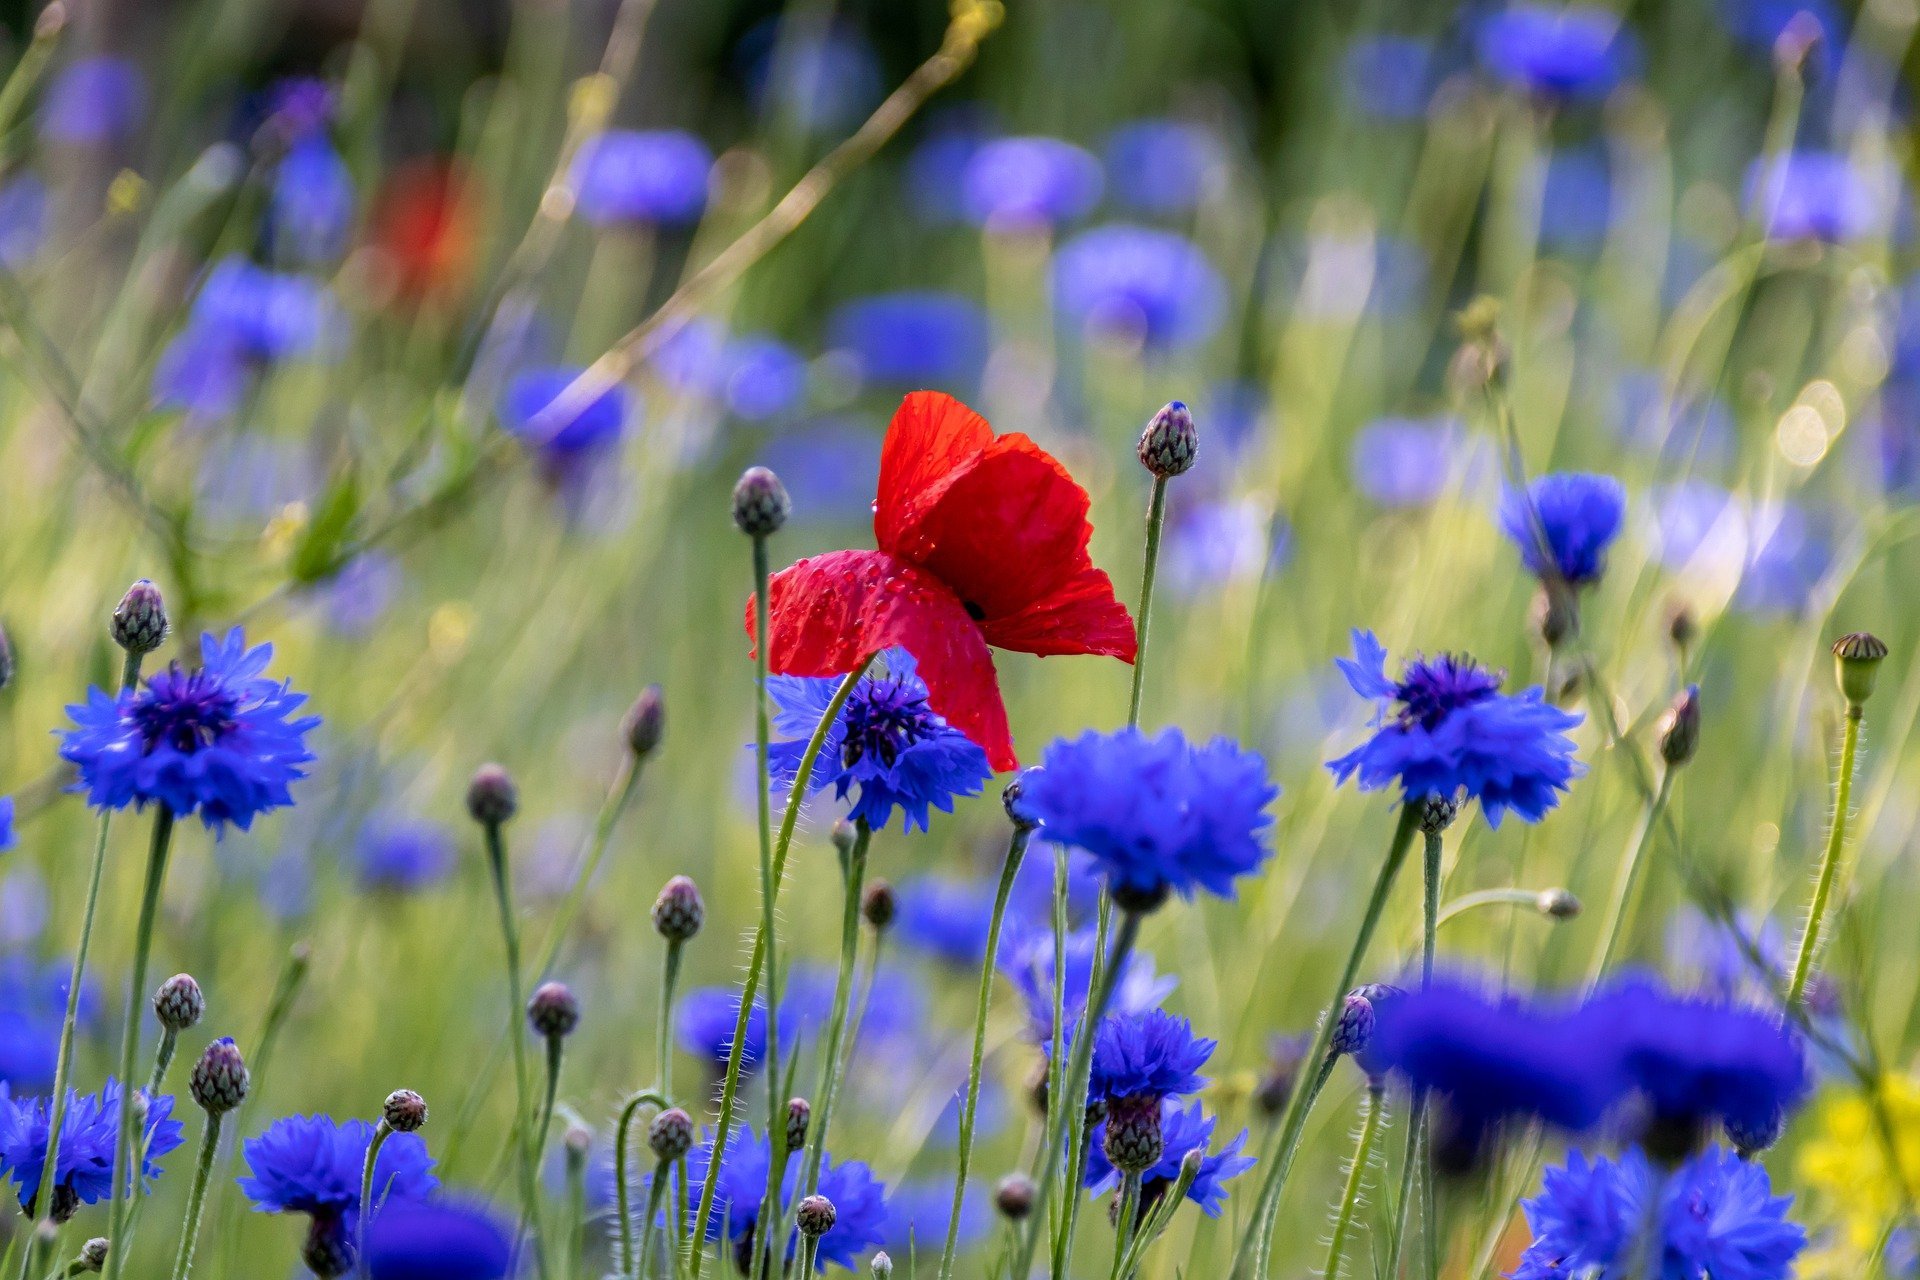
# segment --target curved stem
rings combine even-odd
[[[1128,728],[1138,727],[1149,638],[1149,620],[1156,575],[1158,554],[1164,521],[1167,477],[1155,475],[1146,521],[1146,535],[1140,604],[1136,620],[1136,654],[1134,658],[1128,720]]]
[[[948,1227],[938,1274],[940,1280],[951,1280],[975,1128],[983,1062],[987,1022],[1000,939],[1008,903],[1032,830],[1023,824],[1014,829],[1003,866],[990,919],[976,1003],[974,1032],[966,1092],[962,1106],[958,1139],[957,1171]]]
[[[1321,1273],[1325,1280],[1338,1280],[1347,1239],[1352,1228],[1384,1107],[1383,1089],[1370,1084],[1363,1099],[1361,1125],[1343,1194],[1333,1222],[1325,1264]]]
[[[733,1104],[736,1098],[749,1017],[763,970],[768,968],[769,953],[765,934],[757,931],[733,1034],[716,1124],[709,1175],[704,1179],[695,1222],[705,1223],[710,1217],[720,1169],[732,1123]],[[772,880],[776,887],[780,884],[801,800],[826,737],[851,692],[877,655],[868,655],[843,680],[825,709],[798,763],[774,851]],[[688,1231],[690,1268],[694,1280],[701,1275],[706,1253],[700,1246],[704,1232]],[[777,1075],[777,1067],[768,1071]]]
[[[134,1069],[154,927],[169,851],[175,815],[164,803],[156,808],[141,908],[137,923],[129,1001],[123,1030],[118,1078],[122,1089],[113,1167],[115,1184],[110,1202],[109,1239],[123,1245],[131,1202],[140,1192],[140,1171],[132,1168],[137,1109],[130,1083]],[[106,1271],[109,1280],[117,1280],[125,1264],[126,1249],[118,1246],[110,1251]]]
[[[857,956],[862,895],[872,831],[865,819],[856,821],[855,839],[847,854],[841,947],[837,977],[826,1034],[822,1042],[820,1082],[810,1123],[806,1159],[796,1201],[816,1192],[828,1133],[847,1056],[854,1041],[847,1033],[849,1006]]]
[[[618,1118],[614,1148],[614,1168],[619,1254],[617,1265],[621,1276],[639,1276],[633,1242],[630,1202],[630,1171],[629,1154],[632,1125],[639,1107],[650,1103],[663,1109],[667,1104],[667,1097],[664,1090],[638,1092],[624,1105]],[[654,1210],[649,1208],[649,1226]],[[662,1171],[656,1171],[656,1180],[662,1176]]]
[[[507,1026],[515,1066],[515,1116],[509,1137],[518,1150],[522,1226],[534,1255],[536,1274],[545,1277],[546,1269],[540,1226],[536,1175],[526,1127],[530,1119],[530,1080],[521,1022],[525,1008],[519,931],[512,903],[503,834],[500,823],[486,823],[484,829],[489,870],[502,933],[508,990],[509,1016]]]
[[[1788,1009],[1796,1008],[1803,999],[1819,944],[1821,932],[1841,859],[1849,817],[1848,813],[1863,709],[1860,703],[1850,703],[1847,710],[1834,811],[1828,839],[1786,995]]]
[[[215,1112],[208,1115],[185,1216],[181,1241],[172,1273],[173,1280],[188,1280],[203,1213],[206,1192],[220,1136],[223,1114]]]
[[[1258,1274],[1265,1280],[1265,1258],[1279,1201],[1305,1129],[1306,1119],[1332,1065],[1327,1052],[1346,994],[1352,987],[1392,888],[1419,826],[1419,805],[1403,803],[1400,818],[1370,895],[1359,929],[1304,1061],[1322,1063],[1317,1073],[1300,1073],[1268,1159],[1267,1173],[1255,1204],[1251,1230],[1238,1247],[1229,1275],[1239,1276],[1258,1251],[1261,1263]]]
[[[1116,1239],[1112,1262],[1109,1271],[1109,1280],[1122,1280],[1124,1263],[1132,1241],[1141,1192],[1141,1175],[1137,1171],[1123,1174],[1119,1196],[1115,1226]]]
[[[542,1109],[531,1154],[531,1164],[537,1169],[544,1156],[545,1145],[550,1133],[564,1051],[564,1037],[550,1034],[546,1039],[546,1075]]]
[[[1602,929],[1600,949],[1595,954],[1587,979],[1588,991],[1599,983],[1616,949],[1629,912],[1650,838],[1669,797],[1674,773],[1669,769],[1663,771],[1651,798],[1647,803],[1617,878]]]
[[[177,1033],[171,1026],[164,1029],[158,1048],[148,1090],[149,1096],[157,1096],[177,1049]]]
[[[365,1277],[368,1273],[365,1244],[368,1226],[374,1214],[373,1186],[378,1154],[393,1130],[384,1117],[376,1123],[364,1157],[356,1223],[356,1238],[354,1254],[358,1273]]]

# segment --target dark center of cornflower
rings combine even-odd
[[[238,701],[226,685],[203,670],[186,673],[176,663],[153,677],[134,704],[130,714],[142,737],[144,754],[151,754],[163,745],[189,755],[220,740],[234,728]]]
[[[924,696],[897,679],[878,679],[863,682],[848,699],[845,715],[845,733],[841,749],[843,767],[849,767],[871,755],[890,768],[905,749],[931,734],[936,719]]]
[[[1502,673],[1488,671],[1469,656],[1444,653],[1433,659],[1417,658],[1408,664],[1402,680],[1395,690],[1395,697],[1401,703],[1400,722],[1408,728],[1416,724],[1431,731],[1456,710],[1496,696],[1503,678]]]

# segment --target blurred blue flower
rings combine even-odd
[[[617,383],[575,408],[577,397],[567,396],[568,389],[586,370],[578,366],[555,366],[531,369],[514,376],[505,387],[497,412],[503,428],[536,454],[545,477],[560,490],[577,516],[581,513],[597,476],[625,433],[630,418],[639,412],[638,399],[624,383]]]
[[[1697,559],[1737,571],[1744,562],[1746,551],[1746,519],[1730,492],[1706,481],[1690,480],[1657,488],[1653,494],[1656,537],[1654,557],[1663,567],[1676,570],[1685,568]]]
[[[116,1150],[122,1093],[119,1083],[110,1078],[97,1094],[84,1094],[68,1089],[54,1183],[54,1213],[70,1212],[79,1204],[92,1204],[115,1195]],[[0,1169],[15,1182],[23,1210],[31,1216],[46,1162],[51,1117],[48,1098],[10,1098],[0,1089]],[[143,1179],[157,1178],[162,1171],[157,1159],[182,1145],[183,1125],[171,1117],[174,1101],[170,1094],[148,1098],[142,1130],[147,1145],[139,1168]]]
[[[248,113],[252,126],[271,121],[287,141],[300,141],[315,135],[328,127],[338,114],[339,96],[330,82],[317,76],[289,76],[274,81],[256,96]]]
[[[724,387],[726,405],[737,416],[750,421],[760,421],[786,414],[800,403],[805,393],[807,374],[807,361],[790,346],[768,335],[748,335],[729,343]]]
[[[1823,37],[1815,57],[1822,66],[1830,69],[1839,57],[1839,51],[1846,43],[1847,24],[1841,12],[1827,0],[1721,0],[1715,11],[1731,35],[1761,53],[1771,55],[1779,38],[1789,23],[1799,14],[1806,13],[1818,22]]]
[[[66,959],[37,960],[24,955],[0,956],[0,1084],[16,1094],[39,1094],[51,1091],[56,1069],[57,1051],[71,976],[71,962]],[[103,1004],[96,980],[83,983],[78,1009],[79,1030],[83,1033],[97,1029]]]
[[[887,1216],[883,1246],[904,1268],[907,1257],[933,1258],[942,1250],[952,1211],[953,1179],[936,1177],[903,1182],[893,1188],[887,1198]],[[992,1215],[985,1201],[971,1189],[962,1202],[957,1240],[958,1249],[965,1250],[985,1240],[992,1229]]]
[[[1117,204],[1152,215],[1178,214],[1192,210],[1223,189],[1227,176],[1227,156],[1217,136],[1205,127],[1173,119],[1151,118],[1127,122],[1108,135],[1103,150],[1106,171],[1116,177],[1110,189]]]
[[[799,19],[767,19],[748,31],[739,44],[738,56],[755,109],[779,114],[809,133],[842,132],[858,122],[880,101],[885,91],[880,64],[869,42],[852,23]]]
[[[72,145],[96,145],[118,141],[135,133],[145,116],[147,95],[143,73],[130,59],[110,56],[94,56],[79,59],[58,71],[47,89],[41,111],[40,134],[44,142]]]
[[[955,966],[976,969],[985,956],[996,887],[984,881],[935,875],[915,877],[897,886],[896,932],[902,944]],[[1003,929],[1002,950],[1008,941]]]
[[[196,297],[183,330],[168,344],[154,370],[152,392],[160,407],[187,409],[202,418],[222,417],[236,410],[255,370],[285,360],[323,356],[338,312],[327,287],[306,277],[275,272],[231,256],[214,265]]]
[[[1553,99],[1588,100],[1604,97],[1627,73],[1636,57],[1633,36],[1621,29],[1621,16],[1607,9],[1579,4],[1558,8],[1522,3],[1482,19],[1476,34],[1476,50],[1483,65],[1508,86]]]
[[[814,793],[832,785],[839,801],[858,788],[849,818],[882,831],[899,807],[905,831],[927,830],[930,807],[951,814],[955,797],[977,795],[993,773],[983,749],[929,708],[927,685],[917,676],[917,663],[905,649],[893,648],[883,653],[884,675],[868,670],[848,696],[816,759],[806,790]],[[775,713],[769,763],[773,784],[782,793],[793,783],[809,741],[843,679],[775,676],[767,681]]]
[[[1052,137],[1006,137],[984,142],[973,151],[962,176],[963,206],[969,219],[979,225],[1054,226],[1080,217],[1098,204],[1105,181],[1100,161],[1082,148]]]
[[[1547,161],[1541,191],[1539,226],[1541,243],[1554,250],[1577,253],[1593,251],[1604,242],[1612,220],[1612,182],[1606,153],[1596,147],[1556,150]]]
[[[1284,238],[1276,242],[1280,270],[1294,292],[1292,307],[1296,316],[1346,325],[1367,313],[1385,317],[1403,316],[1423,301],[1428,286],[1429,264],[1424,248],[1397,235],[1374,235],[1370,228],[1335,224],[1300,239]]]
[[[875,1179],[868,1166],[857,1161],[836,1162],[828,1155],[822,1161],[817,1190],[835,1205],[835,1224],[817,1241],[816,1270],[824,1271],[829,1263],[851,1270],[862,1263],[864,1253],[883,1243],[890,1218],[885,1185]],[[767,1188],[772,1157],[769,1142],[744,1126],[732,1132],[720,1163],[718,1182],[704,1233],[706,1240],[718,1242],[724,1229],[728,1241],[751,1262],[751,1239]],[[710,1137],[687,1157],[686,1173],[689,1204],[700,1202],[713,1160],[713,1141]],[[804,1161],[789,1161],[781,1188],[781,1211],[791,1207]],[[783,1258],[791,1262],[798,1242],[797,1230],[785,1240]]]
[[[1341,784],[1356,775],[1361,790],[1373,790],[1398,782],[1408,803],[1435,796],[1450,800],[1462,793],[1479,800],[1490,825],[1497,828],[1509,809],[1527,822],[1539,822],[1584,768],[1573,758],[1575,746],[1566,733],[1583,719],[1546,703],[1538,686],[1516,696],[1499,693],[1501,675],[1483,669],[1469,657],[1449,654],[1409,661],[1398,683],[1385,675],[1386,650],[1371,631],[1354,630],[1355,658],[1335,661],[1356,695],[1379,702],[1372,735],[1360,748],[1327,764]]]
[[[1252,1168],[1257,1159],[1243,1153],[1249,1135],[1244,1129],[1219,1151],[1210,1150],[1218,1118],[1206,1114],[1198,1099],[1183,1106],[1171,1097],[1161,1103],[1161,1127],[1163,1150],[1160,1160],[1142,1174],[1141,1201],[1152,1207],[1178,1182],[1184,1157],[1196,1150],[1203,1153],[1198,1173],[1185,1197],[1200,1207],[1209,1218],[1219,1218],[1226,1200],[1225,1183]],[[1091,1139],[1084,1185],[1096,1195],[1118,1185],[1119,1175],[1108,1160],[1104,1148],[1105,1121],[1100,1122]]]
[[[1458,420],[1450,418],[1416,418],[1392,417],[1373,420],[1357,431],[1351,451],[1351,469],[1355,484],[1369,499],[1385,507],[1421,507],[1435,502],[1459,476],[1466,440]]]
[[[262,811],[293,804],[290,784],[305,776],[313,755],[306,747],[305,736],[321,723],[319,717],[293,717],[307,697],[263,675],[274,651],[270,644],[248,648],[243,631],[236,626],[223,640],[206,633],[201,640],[202,667],[189,673],[176,663],[148,678],[142,688],[112,697],[97,687],[90,688],[87,703],[67,707],[76,727],[65,732],[59,754],[78,769],[77,789],[87,791],[89,804],[103,810],[162,803],[178,818],[199,814],[205,826],[219,833],[229,822],[245,831]]]
[[[49,197],[45,183],[34,174],[19,174],[0,186],[0,265],[17,272],[30,263],[40,250],[45,238]]]
[[[856,375],[863,380],[904,387],[946,386],[964,388],[976,385],[985,367],[990,347],[990,323],[982,306],[960,294],[926,291],[910,291],[868,296],[839,306],[826,321],[827,348],[849,355]]]
[[[923,138],[906,160],[906,183],[911,201],[921,217],[935,224],[964,222],[966,215],[965,173],[974,153],[996,133],[992,113],[978,103],[967,103],[948,107],[934,114],[928,121]]]
[[[358,554],[316,591],[322,622],[333,634],[353,638],[363,637],[372,631],[392,603],[402,586],[403,576],[397,560],[387,553],[373,550]]]
[[[599,226],[623,224],[683,225],[697,222],[705,208],[713,156],[703,141],[680,130],[607,130],[585,141],[573,160],[569,181],[575,192],[581,217]]]
[[[1744,915],[1737,922],[1708,915],[1697,907],[1687,906],[1676,912],[1666,932],[1667,951],[1676,969],[1698,983],[1702,994],[1726,1001],[1746,997],[1765,998],[1786,972],[1785,938],[1779,924],[1770,917]]]
[[[1764,219],[1768,234],[1775,239],[1840,243],[1889,233],[1892,228],[1896,188],[1894,175],[1888,170],[1868,171],[1840,152],[1801,150],[1771,159],[1757,159],[1749,169],[1745,187],[1748,209]]]
[[[1036,1044],[1046,1045],[1053,1038],[1054,964],[1055,938],[1044,920],[1013,931],[1003,943],[998,966],[1019,993],[1027,1013],[1029,1038]],[[1158,1007],[1177,985],[1176,977],[1157,975],[1151,955],[1137,949],[1128,954],[1125,970],[1119,975],[1108,1008],[1109,1017],[1136,1014]],[[1092,927],[1070,933],[1064,942],[1065,974],[1061,996],[1064,1019],[1070,1029],[1081,1020],[1089,995],[1098,939]]]
[[[1522,1204],[1534,1236],[1511,1280],[1554,1280],[1575,1275],[1612,1273],[1630,1259],[1651,1213],[1658,1214],[1659,1257],[1650,1261],[1648,1274],[1669,1280],[1711,1275],[1716,1280],[1788,1280],[1807,1239],[1805,1231],[1785,1218],[1792,1197],[1773,1197],[1765,1165],[1717,1147],[1694,1157],[1665,1179],[1639,1150],[1629,1150],[1616,1161],[1570,1152],[1564,1168],[1546,1170],[1540,1195]]]
[[[365,1264],[370,1280],[506,1280],[512,1270],[515,1230],[507,1217],[477,1203],[401,1201],[383,1206],[368,1226]]]
[[[714,986],[691,990],[681,999],[675,1035],[682,1049],[718,1068],[724,1068],[730,1055],[741,1004],[741,989],[734,986]],[[829,1014],[834,980],[803,968],[791,976],[778,1007],[783,1048],[826,1024]],[[764,1056],[766,1041],[766,1006],[763,994],[757,995],[748,1017],[745,1042],[742,1051],[742,1071],[756,1067]]]
[[[1262,438],[1274,429],[1273,405],[1265,387],[1250,379],[1227,379],[1210,384],[1194,402],[1193,412],[1204,436],[1204,445],[1196,464],[1196,471],[1229,477],[1244,454],[1265,442]],[[1210,461],[1218,463],[1218,467],[1210,467]]]
[[[259,1137],[242,1142],[242,1153],[248,1172],[235,1181],[258,1212],[305,1213],[319,1219],[350,1221],[359,1213],[362,1173],[375,1126],[361,1119],[337,1121],[325,1115],[294,1115],[275,1120]],[[425,1142],[414,1133],[390,1133],[375,1158],[374,1187],[376,1200],[383,1209],[400,1202],[424,1199],[440,1186]]]
[[[1134,727],[1105,735],[1093,731],[1048,745],[1040,771],[1025,776],[1025,804],[1042,825],[1042,838],[1084,850],[1098,861],[1112,888],[1132,898],[1154,900],[1174,891],[1189,899],[1197,889],[1232,898],[1234,879],[1254,872],[1268,856],[1267,831],[1273,820],[1269,808],[1280,789],[1269,780],[1263,758],[1222,737],[1196,748],[1174,727],[1150,738]]]
[[[0,796],[0,853],[12,849],[16,842],[14,827],[15,809],[14,797],[8,796]]]
[[[1735,598],[1737,607],[1761,615],[1797,614],[1806,608],[1816,585],[1833,564],[1834,553],[1828,525],[1797,504],[1787,503],[1775,510],[1770,529],[1757,517],[1753,523],[1752,536],[1755,543]]]
[[[368,891],[402,893],[416,892],[443,880],[456,864],[456,844],[452,833],[439,823],[378,813],[367,820],[354,845],[354,867],[360,888]]]
[[[1218,1042],[1194,1036],[1190,1021],[1156,1008],[1137,1013],[1110,1015],[1104,1018],[1094,1034],[1089,1091],[1089,1103],[1146,1098],[1158,1099],[1191,1094],[1204,1087],[1207,1079],[1199,1074]]]
[[[1530,483],[1524,493],[1511,489],[1504,494],[1498,514],[1502,531],[1519,550],[1525,567],[1537,578],[1553,579],[1578,588],[1596,581],[1604,571],[1606,551],[1620,531],[1625,512],[1625,490],[1612,476],[1565,472],[1541,475]]]
[[[830,417],[811,421],[769,439],[761,454],[763,462],[781,477],[793,501],[792,520],[797,523],[839,521],[865,523],[871,520],[872,504],[877,491],[882,434],[856,418]]]
[[[1055,301],[1061,312],[1081,328],[1134,338],[1150,349],[1178,349],[1196,346],[1210,337],[1223,321],[1228,300],[1225,282],[1203,252],[1194,243],[1173,232],[1127,224],[1112,224],[1084,231],[1063,245],[1054,262]]]
[[[1433,42],[1423,38],[1383,34],[1361,36],[1344,53],[1342,81],[1349,101],[1362,112],[1388,120],[1416,121],[1425,117],[1439,78],[1439,60]]]
[[[1612,380],[1614,406],[1610,421],[1623,440],[1662,457],[1678,472],[1694,465],[1721,467],[1731,462],[1737,450],[1738,437],[1732,411],[1718,395],[1669,405],[1663,378],[1656,372],[1635,370],[1623,374]]]
[[[1228,586],[1282,570],[1291,549],[1291,529],[1283,518],[1271,515],[1264,503],[1252,497],[1234,500],[1192,502],[1176,501],[1162,550],[1163,571],[1170,586],[1190,595],[1208,588]]]
[[[305,266],[334,262],[344,253],[351,235],[356,206],[356,195],[350,169],[329,140],[317,134],[296,142],[276,167],[267,213],[267,241],[276,256]]]

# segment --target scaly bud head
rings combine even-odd
[[[1335,1056],[1359,1054],[1370,1042],[1376,1020],[1371,1000],[1357,989],[1346,996],[1341,1013],[1336,1020],[1329,1046],[1329,1054]]]
[[[823,1195],[813,1194],[801,1200],[796,1211],[796,1221],[800,1231],[804,1236],[816,1240],[831,1230],[836,1220],[836,1211],[832,1201]]]
[[[796,1097],[787,1101],[785,1135],[788,1152],[796,1152],[804,1147],[808,1136],[811,1118],[811,1104],[804,1098]]]
[[[171,627],[160,590],[150,581],[142,578],[130,587],[114,610],[110,622],[110,634],[117,645],[129,653],[144,655],[158,649],[164,642]]]
[[[1851,707],[1860,706],[1870,697],[1874,689],[1879,665],[1889,654],[1888,646],[1868,632],[1856,632],[1843,636],[1832,646],[1838,682],[1844,697]]]
[[[468,811],[476,822],[489,827],[500,825],[512,818],[517,811],[517,789],[511,776],[504,767],[496,763],[487,763],[478,768],[471,779],[466,800]]]
[[[162,1026],[176,1033],[190,1028],[199,1022],[205,1011],[204,996],[196,980],[183,972],[170,978],[157,989],[152,1000],[154,1011]]]
[[[565,1038],[577,1028],[581,1017],[579,1002],[569,987],[561,982],[548,982],[537,988],[529,1000],[526,1010],[529,1024],[535,1034],[547,1039]]]
[[[110,1241],[104,1237],[94,1237],[84,1243],[76,1260],[76,1264],[83,1272],[98,1272],[103,1270],[110,1250]]]
[[[688,876],[676,875],[670,879],[660,892],[652,910],[652,921],[657,932],[670,942],[685,942],[697,935],[704,923],[704,904],[697,885]]]
[[[649,1149],[660,1162],[664,1163],[679,1159],[691,1148],[693,1136],[693,1124],[688,1112],[674,1106],[660,1112],[651,1123],[648,1134]]]
[[[763,538],[770,536],[783,526],[792,510],[790,498],[779,478],[768,468],[756,466],[746,470],[736,485],[732,498],[732,514],[737,527],[750,537]]]
[[[1430,794],[1420,801],[1419,821],[1422,833],[1429,836],[1438,835],[1445,831],[1456,818],[1460,808],[1459,798]]]
[[[389,1094],[383,1106],[383,1118],[391,1130],[404,1133],[416,1131],[423,1127],[428,1118],[428,1107],[422,1095],[410,1089],[398,1089]]]
[[[1197,457],[1198,447],[1197,432],[1191,412],[1183,402],[1173,400],[1157,412],[1147,425],[1138,441],[1137,454],[1143,466],[1157,478],[1164,479],[1182,474],[1192,467]]]
[[[662,688],[657,683],[644,688],[623,719],[622,726],[623,739],[637,759],[646,759],[658,746],[663,735],[664,707]]]
[[[231,1038],[223,1037],[210,1044],[192,1069],[190,1076],[190,1092],[195,1102],[210,1115],[220,1115],[237,1108],[249,1092],[250,1076],[242,1055]]]
[[[1156,1165],[1164,1152],[1164,1137],[1161,1119],[1161,1101],[1156,1095],[1138,1095],[1110,1101],[1108,1106],[1103,1150],[1112,1165],[1124,1173],[1142,1173]]]

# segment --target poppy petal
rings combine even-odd
[[[934,575],[884,552],[849,550],[803,559],[772,577],[769,587],[770,631],[769,669],[778,674],[819,677],[846,673],[871,654],[899,645],[918,661],[918,674],[928,687],[930,707],[985,750],[994,769],[1002,771],[1018,767],[990,651],[980,629],[958,597]],[[748,599],[746,631],[754,636],[754,602]]]
[[[995,442],[993,429],[981,415],[945,393],[921,391],[907,395],[890,423],[883,446],[875,514],[876,541],[882,550],[898,553],[927,511],[937,502],[955,476]]]
[[[1117,598],[1107,574],[1086,561],[1073,578],[1015,614],[988,618],[981,627],[988,644],[1002,649],[1044,655],[1094,654],[1115,657],[1132,664],[1136,658],[1137,641],[1134,620]]]

